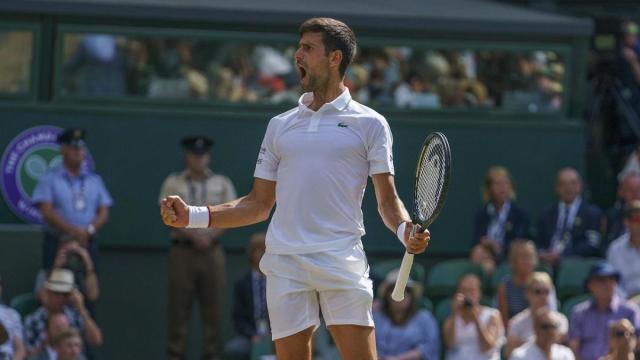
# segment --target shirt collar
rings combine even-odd
[[[616,312],[620,306],[621,302],[619,296],[615,293],[608,307],[608,309],[612,312]],[[594,298],[591,298],[590,302],[590,307],[595,310],[598,311],[596,302]]]
[[[337,97],[331,102],[326,104],[322,105],[321,109],[326,106],[330,106],[339,111],[344,110],[348,105],[352,98],[350,95],[349,89],[345,86],[345,90]],[[311,110],[307,107],[313,102],[313,92],[308,92],[301,95],[298,102],[300,108],[306,110]]]
[[[58,359],[57,358],[57,352],[52,348],[48,345],[46,346],[46,350],[49,356],[49,359],[54,360]]]
[[[569,205],[569,210],[572,212],[577,210],[581,204],[581,196],[579,196],[570,204]],[[559,201],[559,210],[564,210],[564,206],[566,206],[566,203]]]

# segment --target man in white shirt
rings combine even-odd
[[[561,325],[561,319],[560,314],[545,307],[538,309],[534,315],[534,322],[535,338],[514,350],[509,359],[514,360],[573,360],[575,358],[571,349],[563,345],[558,344],[560,337],[559,329]]]
[[[628,231],[613,242],[610,246],[607,252],[607,260],[621,275],[621,283],[622,289],[628,297],[640,294],[640,200],[633,200],[626,206],[624,223],[625,227]]]
[[[346,69],[355,56],[356,42],[354,32],[342,22],[327,18],[312,18],[301,24],[299,46],[294,58],[304,93],[297,107],[271,119],[261,146],[254,175],[254,185],[249,195],[225,204],[206,207],[190,207],[178,197],[169,196],[161,202],[161,215],[165,224],[176,227],[239,227],[267,220],[275,203],[278,203],[267,233],[267,250],[259,266],[267,277],[267,300],[272,332],[278,359],[310,359],[312,333],[319,324],[320,309],[343,359],[376,359],[375,340],[371,310],[373,296],[366,258],[360,239],[364,232],[361,206],[368,175],[373,180],[379,212],[386,226],[400,238],[411,253],[424,252],[430,239],[428,231],[409,237],[413,227],[409,215],[395,190],[391,132],[383,116],[353,100],[343,82]]]

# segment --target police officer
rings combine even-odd
[[[43,245],[43,268],[48,271],[52,268],[57,251],[62,242],[75,241],[88,250],[94,265],[98,267],[98,251],[97,232],[107,223],[109,216],[109,209],[112,205],[113,201],[100,176],[83,166],[86,155],[85,130],[76,128],[69,128],[59,134],[57,141],[60,145],[60,151],[63,160],[61,165],[50,169],[46,174],[41,177],[33,195],[33,202],[38,205],[46,224]],[[90,276],[95,269],[85,269]]]
[[[194,296],[198,299],[204,336],[203,347],[203,359],[221,359],[222,343],[221,324],[225,277],[225,262],[224,253],[219,243],[219,239],[224,229],[207,228],[209,229],[172,229],[170,234],[171,242],[168,265],[168,359],[185,359],[188,326],[191,315],[191,309]],[[170,195],[178,195],[191,203],[200,205],[224,203],[236,199],[236,190],[228,177],[214,173],[209,169],[210,159],[209,151],[214,144],[213,140],[204,136],[187,136],[180,142],[185,151],[186,170],[172,174],[164,181],[160,194],[160,199]]]

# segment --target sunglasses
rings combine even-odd
[[[631,336],[635,335],[633,332],[625,330],[617,330],[613,332],[614,337],[621,338],[623,337],[628,338],[633,337]]]
[[[546,288],[533,288],[535,289],[530,289],[531,292],[536,295],[548,295],[550,292],[550,290]]]
[[[540,326],[541,329],[544,330],[554,330],[558,328],[558,324],[554,323],[542,323]]]

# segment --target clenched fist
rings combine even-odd
[[[189,213],[187,204],[178,196],[169,196],[162,199],[160,206],[160,214],[163,221],[166,225],[179,228],[183,228],[187,226],[189,221]]]

